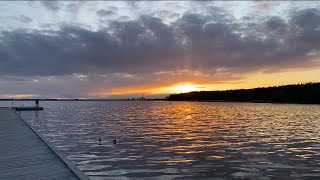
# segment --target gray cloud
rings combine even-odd
[[[97,15],[101,17],[109,16],[116,15],[114,14],[116,13],[111,10],[107,10],[101,9],[97,11]]]
[[[67,4],[66,5],[67,10],[73,13],[74,14],[78,13],[78,11],[88,2],[86,1],[71,1]]]
[[[88,75],[89,81],[83,80],[72,85],[81,88],[84,81],[86,86],[98,85],[102,87],[106,86],[105,80],[111,85],[122,86],[131,82],[151,82],[155,79],[160,79],[157,83],[173,80],[176,75],[164,76],[155,76],[150,74],[157,72],[174,72],[182,69],[199,71],[211,75],[198,78],[202,79],[221,79],[215,71],[219,68],[224,68],[228,75],[259,71],[280,71],[287,68],[319,66],[319,62],[313,60],[318,57],[315,52],[320,51],[320,11],[316,9],[305,9],[292,12],[286,20],[277,16],[265,17],[264,21],[258,22],[242,20],[238,21],[231,15],[222,9],[215,7],[209,7],[206,14],[186,13],[171,24],[166,23],[160,18],[148,15],[143,15],[135,20],[119,21],[115,20],[111,21],[107,28],[101,28],[97,30],[91,30],[79,26],[62,24],[58,31],[47,31],[20,29],[9,31],[2,31],[0,37],[0,74],[15,77],[27,76],[31,78],[35,76],[43,77],[52,76],[71,76],[75,73]],[[137,77],[144,77],[140,74],[149,74],[152,79],[127,79],[118,84],[112,80],[114,73],[124,73],[131,74]],[[114,13],[106,10],[98,10],[97,16],[104,16]],[[105,78],[97,78],[102,74],[110,74]],[[72,87],[64,89],[76,94]],[[66,81],[56,81],[55,85],[62,84]],[[46,88],[51,87],[50,83],[46,83]],[[182,75],[177,79],[182,79]]]
[[[269,1],[255,1],[251,2],[253,3],[251,7],[252,8],[255,10],[262,11],[268,11],[274,7],[277,2]]]
[[[0,79],[1,81],[6,82],[18,82],[31,81],[29,80],[31,79],[22,77],[8,76],[2,76]]]
[[[128,6],[134,8],[138,8],[139,7],[139,3],[141,2],[138,1],[128,1],[126,2]]]
[[[32,21],[33,20],[29,17],[24,15],[19,15],[21,16],[17,17],[17,20],[21,21],[23,23],[31,23]]]
[[[60,2],[59,2],[55,0],[50,0],[52,1],[41,1],[41,4],[46,8],[50,10],[56,11],[60,9],[61,9],[61,5]]]

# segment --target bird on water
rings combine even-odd
[[[101,145],[101,138],[99,138],[98,141],[99,141],[99,145]],[[114,144],[117,144],[117,142],[115,138],[113,141]]]

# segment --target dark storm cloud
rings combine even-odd
[[[273,17],[269,17],[265,22],[263,22],[264,27],[266,31],[266,33],[268,32],[273,33],[280,30],[281,32],[279,33],[283,32],[284,29],[288,27],[287,26],[284,20],[278,17],[274,16]]]
[[[118,22],[112,22],[111,27],[112,35],[102,30],[98,31],[91,31],[80,27],[72,26],[63,26],[60,31],[43,33],[39,32],[29,32],[25,30],[6,31],[2,32],[3,36],[1,43],[0,56],[3,56],[2,66],[0,68],[2,74],[37,75],[60,75],[71,74],[75,72],[85,73],[92,72],[132,71],[152,71],[155,66],[159,65],[162,67],[170,65],[163,62],[166,59],[174,58],[179,51],[175,41],[169,38],[173,38],[172,31],[169,27],[163,24],[160,19],[144,16],[140,21]]]
[[[305,9],[307,10],[303,10],[299,11],[292,15],[292,19],[289,21],[290,29],[290,34],[296,35],[293,38],[299,42],[301,43],[297,44],[301,49],[318,50],[320,43],[320,35],[319,37],[320,29],[320,11],[317,9]]]
[[[217,68],[225,68],[229,72],[245,72],[261,70],[270,71],[291,67],[304,67],[317,65],[311,52],[320,50],[320,40],[319,31],[320,17],[318,9],[306,9],[292,12],[287,21],[276,16],[266,18],[260,22],[237,21],[223,9],[215,7],[209,7],[206,14],[198,14],[186,13],[171,24],[166,24],[159,18],[147,15],[143,15],[136,20],[128,21],[111,21],[108,28],[103,28],[96,30],[89,30],[78,26],[62,25],[58,31],[30,31],[23,29],[11,31],[2,31],[0,43],[0,74],[27,76],[48,76],[95,73],[97,74],[121,72],[132,73],[148,73],[160,71],[172,71],[182,69],[190,69],[202,71],[213,71]],[[110,13],[104,10],[99,10],[96,15],[103,16]]]
[[[179,21],[179,28],[189,43],[187,48],[197,61],[193,61],[194,65],[211,67],[218,66],[230,68],[236,71],[248,71],[253,69],[274,68],[279,65],[278,68],[295,65],[307,66],[313,63],[313,57],[307,57],[308,52],[319,49],[320,40],[318,35],[319,33],[319,10],[315,9],[306,9],[293,13],[288,22],[278,17],[271,17],[264,22],[257,24],[241,24],[231,19],[216,22],[208,17],[197,14],[188,14],[183,16]]]

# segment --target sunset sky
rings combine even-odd
[[[219,90],[260,87],[320,81],[320,2],[314,1],[295,2],[285,1],[256,2],[252,1],[203,1],[199,2],[187,1],[120,2],[106,1],[40,1],[10,2],[0,1],[0,98],[123,98],[144,96],[149,98],[165,96],[172,93],[207,90]]]

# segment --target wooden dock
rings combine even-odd
[[[49,179],[70,180],[82,178],[75,174],[75,172],[68,167],[68,164],[63,161],[37,134],[33,129],[10,108],[0,108],[0,180],[23,179],[31,179],[36,180]]]

